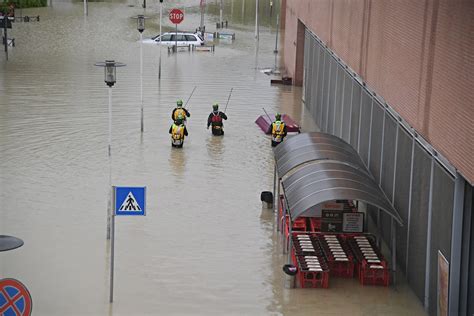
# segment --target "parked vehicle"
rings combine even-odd
[[[167,33],[163,33],[160,38],[160,35],[158,35],[148,39],[144,39],[142,43],[155,44],[160,44],[168,46],[173,46],[177,43],[178,46],[187,46],[192,45],[199,46],[204,45],[204,40],[200,34],[189,33],[181,32],[169,32]]]

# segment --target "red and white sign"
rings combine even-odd
[[[179,9],[172,9],[169,14],[169,18],[172,23],[175,24],[179,24],[183,21],[184,17],[184,13]]]
[[[0,279],[0,315],[30,316],[32,311],[32,300],[30,294],[27,289],[22,283],[17,280],[8,278],[10,279]]]

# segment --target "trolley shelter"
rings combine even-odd
[[[372,176],[355,150],[343,140],[333,135],[316,132],[300,134],[287,139],[274,149],[275,164],[273,193],[277,198],[276,209],[277,215],[280,202],[284,203],[282,218],[284,228],[286,224],[287,212],[289,220],[289,241],[288,250],[292,248],[292,232],[293,222],[300,216],[314,216],[314,210],[323,203],[338,200],[353,200],[370,204],[387,213],[392,218],[391,259],[393,272],[395,271],[396,261],[396,223],[401,226],[403,225],[402,219]],[[283,199],[280,201],[280,187],[283,187]],[[292,262],[289,250],[288,255],[288,263]]]

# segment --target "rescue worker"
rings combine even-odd
[[[207,122],[207,128],[208,130],[211,125],[211,130],[213,135],[216,136],[220,136],[224,135],[223,124],[223,119],[227,121],[227,117],[226,114],[218,110],[218,103],[214,103],[213,106],[213,111],[209,114]]]
[[[184,141],[185,136],[189,136],[185,125],[183,119],[179,118],[172,125],[169,130],[169,134],[171,134],[171,141],[172,147],[176,147],[179,148],[183,147]]]
[[[182,107],[183,106],[183,102],[180,98],[178,101],[177,99],[177,107],[173,109],[171,116],[172,120],[175,121],[181,116],[183,119],[183,123],[185,123],[187,117],[190,117],[190,115],[189,111]]]
[[[267,134],[271,132],[272,138],[272,139],[271,143],[272,147],[275,147],[283,141],[284,137],[286,137],[287,133],[287,128],[285,123],[281,119],[281,114],[277,113],[275,116],[275,120],[269,127],[269,131],[268,129]]]

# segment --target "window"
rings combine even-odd
[[[170,41],[171,39],[171,35],[169,34],[165,34],[167,35],[162,35],[162,41]]]
[[[187,41],[194,41],[192,42],[196,41],[196,40],[195,36],[191,35],[185,35]]]

